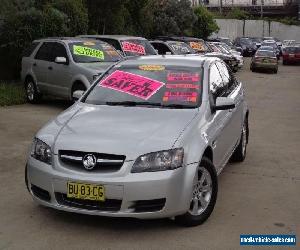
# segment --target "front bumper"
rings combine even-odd
[[[92,215],[96,215],[116,217],[131,217],[145,219],[171,217],[185,213],[189,209],[192,192],[192,185],[197,167],[196,163],[173,170],[168,171],[141,173],[130,173],[133,162],[125,162],[119,174],[94,174],[90,172],[85,173],[72,171],[67,171],[54,166],[59,163],[57,158],[53,167],[43,163],[30,157],[27,163],[27,175],[29,191],[33,197],[34,201],[42,205],[53,208],[66,211]],[[61,197],[65,197],[67,192],[67,181],[82,183],[97,184],[104,185],[107,203],[119,203],[111,210],[109,205],[104,209],[98,208],[93,209],[63,202]],[[154,205],[150,205],[152,201],[157,203],[159,201],[161,206],[156,206],[157,210],[153,211]],[[49,195],[48,199],[38,193],[40,192]],[[143,209],[137,208],[138,204],[144,204]],[[145,204],[149,204],[148,208]]]

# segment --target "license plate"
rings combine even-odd
[[[71,182],[67,182],[67,197],[70,198],[84,199],[87,200],[104,201],[105,199],[105,192],[104,187],[103,185],[87,184]]]
[[[267,63],[271,62],[269,60],[265,59],[264,58],[263,62]]]

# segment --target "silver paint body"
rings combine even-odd
[[[72,98],[71,94],[72,87],[75,82],[80,82],[88,89],[94,80],[94,76],[102,74],[108,68],[116,62],[106,62],[84,63],[78,63],[74,61],[71,53],[68,44],[74,42],[81,42],[88,39],[75,38],[65,39],[57,39],[52,38],[48,39],[35,40],[40,43],[34,50],[32,54],[28,57],[22,57],[22,65],[21,76],[22,82],[25,82],[26,77],[30,76],[34,81],[40,94],[45,94],[71,100]],[[35,56],[43,42],[53,42],[62,44],[66,50],[69,62],[68,65],[35,59]],[[48,69],[52,66],[52,70]]]
[[[198,65],[204,69],[202,103],[200,107],[193,109],[172,109],[149,107],[132,107],[97,105],[86,104],[79,101],[44,126],[35,136],[50,145],[53,153],[53,160],[52,165],[45,164],[33,158],[29,155],[27,164],[29,185],[33,184],[50,192],[52,198],[50,202],[43,201],[34,196],[34,200],[40,204],[62,210],[87,214],[143,218],[149,218],[170,217],[185,213],[189,208],[192,195],[192,184],[197,168],[205,150],[209,147],[213,152],[213,163],[218,174],[220,173],[228,161],[239,141],[244,120],[248,110],[244,95],[243,83],[240,83],[229,96],[234,100],[236,107],[232,110],[225,110],[212,113],[209,98],[209,84],[208,73],[211,63],[222,60],[216,58],[173,56],[150,56],[122,62],[120,64],[134,64],[138,63],[145,64]],[[54,192],[66,193],[67,181],[102,184],[105,188],[107,198],[112,198],[122,199],[121,211],[117,212],[103,212],[80,209],[59,205],[55,199]],[[60,149],[126,155],[126,161],[118,172],[99,173],[88,172],[84,169],[75,171],[64,167],[57,154]],[[134,162],[140,155],[157,151],[184,147],[184,158],[183,166],[175,170],[162,171],[158,172],[131,173],[131,169]],[[166,205],[161,211],[151,212],[133,213],[129,208],[133,201],[156,199],[166,197]]]

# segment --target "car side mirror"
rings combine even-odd
[[[56,57],[55,59],[55,63],[60,64],[67,64],[67,59],[64,57]]]
[[[234,99],[232,99],[228,97],[218,97],[217,96],[216,101],[212,108],[214,110],[212,111],[223,110],[229,110],[235,108],[235,104],[233,100]]]
[[[84,93],[84,91],[82,90],[78,90],[74,91],[72,96],[75,101],[79,100]]]

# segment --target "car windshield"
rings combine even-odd
[[[269,46],[262,46],[258,49],[261,50],[267,50],[272,51],[275,49],[273,47]]]
[[[227,54],[227,55],[232,54],[224,47],[222,47],[224,46],[220,44],[216,44],[216,45],[222,53]]]
[[[119,54],[111,45],[94,41],[84,41],[82,42],[77,42],[69,43],[69,48],[71,52],[74,61],[78,63],[83,63],[104,62],[116,62],[118,61],[122,58]]]
[[[83,100],[85,103],[97,105],[139,106],[165,108],[197,108],[201,103],[203,71],[200,67],[178,66],[174,66],[147,64],[139,65],[124,65],[119,67],[118,65],[113,68],[100,79],[98,81]]]
[[[247,38],[244,38],[240,40],[241,44],[248,45],[252,45],[252,41],[251,40]]]
[[[171,41],[173,42],[168,42],[168,45],[174,50],[175,54],[195,54],[196,52],[195,50],[190,47],[190,46],[183,42],[179,42],[173,41],[175,42]]]
[[[257,51],[255,56],[260,57],[276,57],[276,56],[273,51],[263,50],[259,50]]]
[[[262,41],[262,39],[260,38],[251,38],[252,41],[257,43],[261,43]]]
[[[277,46],[277,44],[275,43],[263,43],[262,46],[268,46],[274,48],[278,47]]]
[[[126,40],[123,40],[120,42],[122,47],[122,49],[126,56],[134,56],[151,55],[155,55],[157,54],[155,50],[152,46],[148,40],[140,39],[130,39]]]
[[[220,38],[220,41],[225,43],[227,45],[231,47],[233,46],[233,44],[230,39],[226,38],[222,38],[221,40]]]

